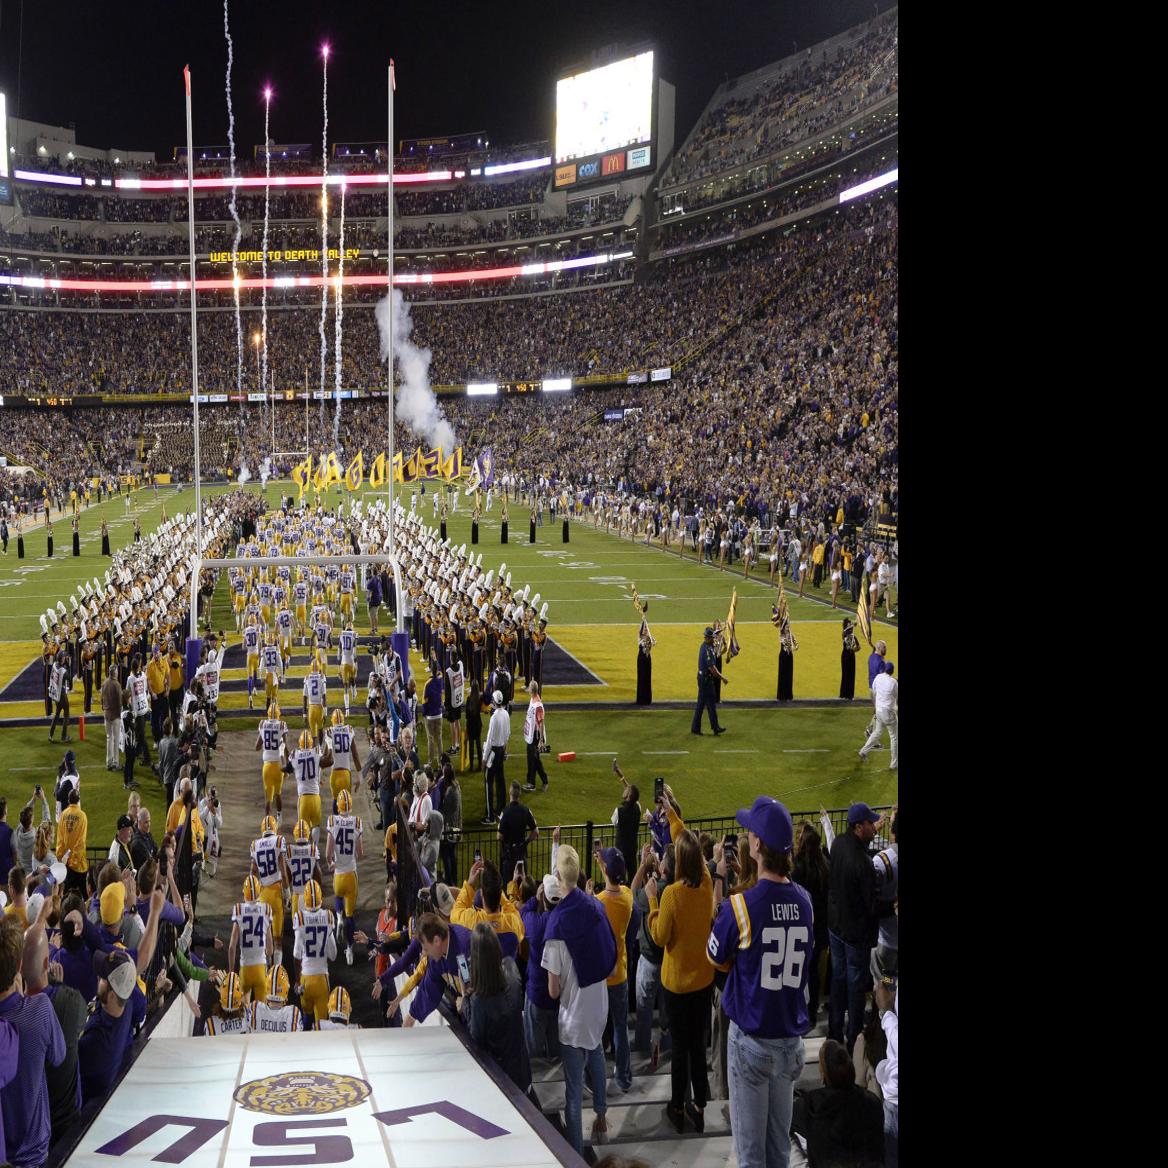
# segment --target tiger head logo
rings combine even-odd
[[[234,1100],[248,1111],[281,1116],[324,1114],[357,1106],[371,1095],[371,1085],[365,1080],[345,1075],[307,1071],[270,1076],[242,1084],[234,1093]]]

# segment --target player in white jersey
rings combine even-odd
[[[331,718],[332,724],[325,734],[325,740],[333,759],[332,769],[330,773],[330,787],[332,798],[331,811],[336,812],[336,801],[342,789],[351,793],[353,771],[360,775],[361,761],[356,747],[355,734],[353,728],[345,724],[343,713],[339,710],[334,710]]]
[[[330,564],[325,568],[326,582],[326,594],[330,607],[336,605],[338,597],[338,591],[340,570],[338,566],[334,564]]]
[[[231,586],[236,627],[238,632],[242,629],[244,622],[244,612],[247,596],[247,582],[245,574],[241,569],[233,568],[231,572]]]
[[[357,639],[351,618],[347,618],[343,629],[339,636],[340,677],[345,711],[349,712],[350,694],[356,701],[357,666],[356,661]]]
[[[276,700],[280,683],[284,672],[284,664],[273,633],[268,633],[265,638],[266,642],[261,651],[261,668],[264,676],[266,701],[269,705]]]
[[[268,994],[267,966],[273,952],[272,923],[272,912],[269,904],[260,899],[261,885],[256,875],[248,875],[243,884],[243,901],[235,904],[232,910],[232,932],[228,949],[228,968],[239,972],[244,991],[250,993],[252,1002],[263,1000]]]
[[[318,1022],[317,1029],[322,1030],[346,1029],[358,1027],[350,1027],[349,1020],[351,1013],[351,1002],[349,994],[342,986],[338,986],[331,993],[328,1006],[328,1018]]]
[[[313,628],[315,653],[320,663],[322,672],[327,668],[332,629],[331,625],[327,619],[327,614],[324,614],[321,619],[315,621]]]
[[[273,967],[270,976],[270,987],[266,1001],[254,1001],[247,1012],[251,1033],[295,1033],[303,1028],[301,1012],[296,1006],[287,1002],[290,986],[287,971],[281,964]]]
[[[293,917],[294,936],[294,957],[300,964],[301,1008],[307,1021],[310,1012],[317,1023],[327,1017],[329,992],[328,963],[337,956],[333,913],[323,906],[320,885],[311,880],[305,892],[305,908]]]
[[[288,761],[287,742],[287,725],[281,720],[279,706],[273,701],[269,706],[266,719],[260,723],[255,747],[256,751],[262,751],[263,770],[262,775],[265,794],[265,816],[272,816],[274,803],[277,827],[282,816],[282,789],[285,765]]]
[[[272,584],[262,575],[257,586],[257,590],[260,607],[260,616],[261,622],[265,629],[270,628],[272,607]]]
[[[285,604],[277,612],[275,617],[278,642],[284,663],[285,671],[281,678],[281,684],[286,680],[286,669],[292,653],[294,629],[294,621],[292,613]]]
[[[257,677],[259,665],[260,633],[257,617],[249,615],[248,622],[243,631],[243,640],[246,656],[246,661],[249,709],[253,708],[253,692],[257,685]]]
[[[308,585],[306,581],[302,579],[295,582],[292,589],[295,611],[296,629],[302,640],[302,644],[307,644],[307,615]]]
[[[219,650],[209,648],[206,660],[196,671],[195,680],[200,681],[202,685],[204,695],[213,706],[217,704],[220,686],[221,668],[219,657]]]
[[[341,569],[339,581],[340,587],[340,605],[343,616],[348,619],[353,616],[354,599],[356,583],[356,575],[352,567],[346,565]]]
[[[212,1016],[206,1020],[205,1033],[212,1036],[233,1035],[244,1035],[250,1032],[249,1016],[244,1010],[242,983],[238,975],[230,972],[221,987],[219,1001]]]
[[[303,684],[303,710],[307,725],[314,738],[319,741],[323,735],[325,712],[327,704],[327,682],[318,656],[314,654],[312,664]]]
[[[342,921],[345,935],[345,957],[350,966],[353,962],[353,948],[354,920],[357,898],[357,861],[363,858],[362,823],[360,817],[352,814],[352,799],[348,790],[342,790],[337,799],[337,814],[329,817],[327,826],[326,863],[334,868],[333,882],[336,912],[339,919],[338,930]]]
[[[286,840],[278,832],[276,821],[272,816],[266,816],[261,825],[261,838],[254,840],[251,845],[252,873],[258,877],[261,885],[259,898],[272,909],[272,929],[274,959],[278,965],[282,959],[282,943],[284,916],[284,902],[283,891],[289,882],[286,858]]]
[[[323,752],[315,745],[313,735],[308,731],[303,731],[300,736],[298,747],[292,757],[292,763],[297,782],[298,800],[297,818],[305,820],[309,825],[313,842],[317,844],[321,820],[320,785],[321,768],[332,764],[331,752],[326,745]]]
[[[303,906],[303,897],[308,884],[313,879],[323,884],[323,875],[320,869],[320,859],[318,847],[312,842],[311,829],[307,821],[297,820],[293,830],[293,840],[289,847],[287,860],[290,877],[291,905],[293,913],[298,912]]]

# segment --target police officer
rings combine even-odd
[[[698,695],[690,732],[698,736],[703,733],[701,727],[703,710],[708,708],[711,727],[716,736],[726,731],[718,723],[716,707],[716,683],[720,681],[727,685],[727,680],[718,667],[716,653],[714,647],[714,629],[708,626],[704,631],[704,641],[699,650],[698,669]]]

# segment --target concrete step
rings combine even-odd
[[[668,1091],[664,1101],[621,1106],[618,1101],[609,1101],[606,1114],[609,1131],[609,1142],[622,1144],[649,1141],[675,1141],[681,1138],[666,1117],[665,1105],[668,1101]],[[694,1140],[710,1139],[731,1134],[729,1119],[723,1113],[724,1100],[711,1100],[705,1108],[705,1133],[700,1136],[687,1126],[687,1135]]]
[[[630,1090],[621,1096],[608,1092],[607,1101],[610,1112],[615,1107],[651,1103],[663,1105],[670,1097],[671,1084],[669,1074],[634,1077]],[[537,1084],[535,1089],[542,1111],[563,1111],[565,1090],[562,1079]]]
[[[665,1141],[613,1142],[594,1148],[597,1157],[613,1154],[632,1160],[639,1160],[652,1164],[657,1168],[737,1168],[738,1164],[731,1135],[681,1138]],[[797,1140],[792,1140],[789,1168],[807,1168],[807,1159]]]
[[[537,1084],[563,1081],[562,1065],[559,1060],[552,1061],[534,1057],[531,1061],[533,1082]],[[663,1074],[668,1078],[670,1071],[670,1055],[668,1051],[662,1053],[657,1071],[653,1072],[650,1068],[650,1063],[647,1057],[634,1052],[631,1059],[631,1067],[634,1079]],[[613,1074],[614,1060],[606,1055],[606,1065],[610,1080]]]

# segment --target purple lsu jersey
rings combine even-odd
[[[747,1034],[762,1039],[803,1036],[808,1024],[804,991],[810,975],[813,952],[813,914],[809,896],[800,885],[762,879],[752,888],[723,901],[706,946],[712,963],[729,971],[721,1002],[727,1016]]]

